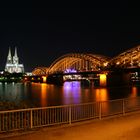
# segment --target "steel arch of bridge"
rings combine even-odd
[[[114,65],[118,67],[122,67],[126,68],[133,67],[140,67],[140,46],[139,46],[132,48],[128,50],[127,50],[124,52],[118,55],[112,59],[111,60],[109,63],[111,64],[109,65]]]
[[[107,65],[109,58],[101,55],[93,54],[76,53],[70,53],[72,54],[67,54],[60,57],[54,61],[51,65],[48,70],[48,73],[63,72],[67,69],[75,69],[79,71],[96,71],[100,70],[100,68]]]
[[[32,72],[33,75],[38,75],[38,76],[42,75],[46,75],[48,70],[48,67],[39,67],[35,68]]]
[[[76,53],[72,53],[64,55],[60,57],[53,62],[50,67],[38,67],[34,69],[32,73],[35,75],[45,75],[50,73],[61,72],[67,69],[72,68],[79,70],[83,70],[96,71],[100,70],[100,68],[104,68],[104,66],[107,68],[113,67],[126,68],[134,67],[139,68],[140,66],[140,44],[139,46],[132,48],[121,53],[115,57],[111,58],[105,56],[94,54]]]

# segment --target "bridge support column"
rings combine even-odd
[[[47,79],[47,77],[46,76],[42,76],[43,82],[44,83],[46,83]]]
[[[121,71],[123,72],[119,71],[121,72],[114,71],[116,72],[112,72],[107,75],[107,86],[119,86],[130,85],[130,73],[125,72]]]
[[[53,75],[48,75],[47,78],[47,83],[50,84],[59,85],[63,85],[63,81],[64,83],[63,79],[63,75],[61,74],[51,74]]]
[[[103,87],[107,86],[107,74],[100,74],[99,77],[99,83],[100,85],[99,86]]]

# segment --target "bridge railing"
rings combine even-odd
[[[131,111],[135,111],[140,109],[140,98],[128,98],[124,99],[112,100],[100,102],[95,102],[79,104],[72,105],[56,106],[48,107],[36,108],[22,109],[18,110],[0,111],[0,133],[9,131],[22,130],[26,130],[38,127],[48,126],[52,125],[63,124],[69,124],[73,123],[77,121],[81,121],[91,119],[101,119],[104,117],[112,116],[117,115],[124,115],[129,112]]]

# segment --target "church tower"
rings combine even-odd
[[[12,59],[11,50],[9,46],[9,50],[7,58],[7,64],[12,64]]]
[[[15,46],[15,53],[13,57],[13,64],[18,64],[19,62],[19,60],[17,54],[17,48]]]
[[[15,50],[14,55],[12,58],[10,46],[9,48],[9,53],[8,51],[7,61],[5,67],[5,71],[9,72],[10,73],[23,73],[24,72],[24,68],[23,64],[19,64],[19,59],[17,53],[17,49],[15,46]]]

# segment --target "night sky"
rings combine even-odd
[[[68,3],[55,3],[55,5],[42,4],[37,6],[31,3],[26,5],[18,5],[17,3],[10,5],[0,6],[0,70],[4,69],[8,52],[9,46],[14,53],[14,47],[17,47],[19,59],[21,63],[23,63],[25,67],[25,71],[31,71],[35,68],[40,66],[44,66],[48,67],[54,60],[63,55],[69,53],[89,53],[100,54],[112,57],[130,48],[140,44],[140,9],[137,4],[135,6],[128,3],[114,4],[114,6],[111,6],[106,3],[100,4],[95,3],[91,5],[90,3],[84,7],[80,2],[72,4]]]

